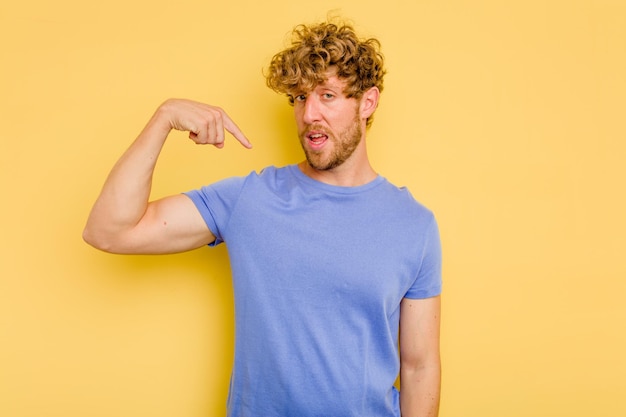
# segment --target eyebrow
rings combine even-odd
[[[337,81],[329,82],[329,80],[327,80],[317,85],[317,87],[320,87],[324,89],[329,89],[342,93],[344,92],[346,86],[338,80]]]
[[[294,98],[302,94],[309,94],[319,88],[330,90],[332,90],[337,93],[344,94],[347,86],[343,84],[341,79],[336,79],[332,81],[328,79],[324,81],[319,83],[315,87],[308,91],[293,90],[286,93],[287,97]]]

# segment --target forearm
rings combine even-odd
[[[151,190],[153,174],[159,154],[170,131],[167,121],[159,108],[140,134],[114,166],[107,178],[90,214],[84,232],[84,237],[88,242],[97,246],[107,245],[104,241],[112,239],[118,234],[135,226],[141,219],[146,211]]]
[[[434,417],[438,416],[440,398],[441,372],[440,362],[437,360],[427,365],[413,367],[403,366],[401,370],[400,381],[401,385],[400,394],[400,405],[402,417]]]

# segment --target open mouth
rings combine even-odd
[[[315,147],[319,147],[321,146],[328,140],[328,136],[326,134],[319,132],[311,132],[306,135],[306,136],[311,145]]]

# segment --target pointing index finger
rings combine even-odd
[[[252,145],[251,143],[239,128],[236,124],[228,115],[224,113],[224,128],[233,135],[233,137],[242,144],[245,148],[251,149]]]

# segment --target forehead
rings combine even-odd
[[[325,80],[318,84],[316,88],[323,88],[321,89],[327,88],[335,90],[343,91],[347,84],[346,80],[340,78],[333,73],[331,74],[327,74]]]
[[[337,94],[342,93],[345,89],[347,85],[347,81],[337,76],[335,70],[331,69],[331,70],[325,72],[322,76],[322,80],[317,84],[310,88],[303,85],[298,86],[288,93],[293,96],[300,94],[305,94],[309,93],[313,91],[322,90],[331,90]]]

